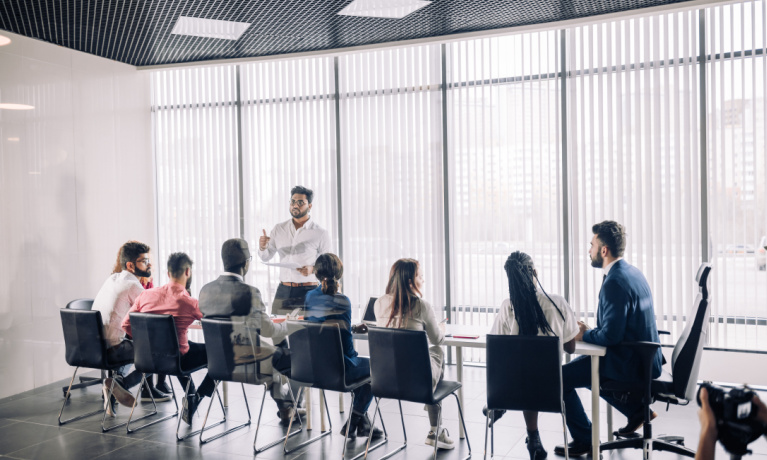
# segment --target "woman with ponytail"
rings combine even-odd
[[[429,352],[431,360],[432,384],[435,389],[443,374],[443,353],[440,345],[444,342],[444,323],[439,323],[431,305],[421,298],[421,292],[424,282],[424,277],[418,261],[413,259],[399,259],[391,268],[389,281],[386,290],[386,294],[378,299],[374,305],[377,326],[413,330],[425,330],[430,344]],[[425,441],[427,445],[434,446],[436,441],[438,449],[454,449],[454,443],[449,437],[448,431],[444,427],[439,434],[436,433],[440,411],[440,405],[426,405],[425,409],[429,415],[431,429]]]
[[[345,376],[348,382],[370,376],[369,358],[359,357],[354,347],[353,341],[351,319],[351,303],[348,297],[340,293],[340,280],[343,274],[343,266],[341,260],[334,254],[326,253],[320,255],[314,263],[314,273],[320,282],[318,287],[308,292],[305,299],[305,320],[315,322],[324,322],[338,324],[340,331],[344,356]],[[353,391],[354,401],[348,437],[352,440],[359,436],[367,438],[372,428],[374,439],[382,436],[383,432],[377,428],[371,426],[367,413],[373,397],[370,385],[366,384]],[[341,434],[346,435],[347,428],[346,423],[341,430]]]
[[[523,252],[516,251],[509,256],[504,266],[508,279],[509,299],[504,300],[490,332],[495,335],[526,335],[557,336],[561,338],[564,351],[572,354],[575,349],[575,338],[579,331],[576,319],[566,300],[558,295],[550,295],[545,292],[538,279],[536,270],[531,257]],[[540,460],[546,458],[547,454],[541,443],[537,425],[538,413],[534,411],[523,411],[528,433],[526,441],[531,460]],[[496,410],[491,419],[492,424],[505,412]]]

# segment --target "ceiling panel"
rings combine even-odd
[[[426,7],[400,19],[369,18],[337,15],[352,0],[85,0],[1,0],[0,5],[0,29],[137,66],[191,62],[219,59],[252,57],[332,49],[550,22],[683,2],[683,0],[577,0],[563,1],[541,0],[436,0]],[[252,23],[238,41],[188,36],[172,35],[171,30],[180,16]]]

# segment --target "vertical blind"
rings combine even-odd
[[[559,54],[556,31],[542,32],[451,43],[446,48],[447,67],[449,180],[451,248],[451,297],[456,322],[463,324],[481,325],[489,328],[502,301],[510,295],[504,264],[510,252],[520,250],[532,256],[545,290],[564,294],[561,181],[560,95],[558,78]]]
[[[566,29],[318,57],[154,72],[152,77],[160,263],[173,251],[184,250],[196,260],[194,292],[218,273],[220,243],[242,232],[255,251],[262,230],[288,219],[289,189],[298,183],[316,190],[312,217],[333,235],[333,252],[344,252],[344,291],[356,306],[365,306],[369,297],[383,295],[392,263],[401,256],[419,259],[426,276],[425,298],[441,311],[450,304],[453,322],[490,327],[500,302],[509,295],[502,263],[511,251],[522,250],[532,255],[546,290],[566,296],[575,310],[588,320],[595,314],[600,272],[590,266],[588,255],[592,224],[608,218],[624,223],[628,232],[627,260],[642,269],[653,291],[659,327],[678,337],[696,291],[695,271],[706,254],[713,263],[713,346],[754,349],[767,346],[767,272],[759,269],[767,233],[767,145],[765,0],[759,0],[595,23]],[[271,299],[278,276],[255,261],[248,279]]]
[[[572,305],[577,310],[591,316],[595,313],[602,272],[591,267],[588,253],[593,224],[608,219],[622,223],[628,232],[625,260],[641,269],[651,286],[658,326],[677,335],[685,325],[681,320],[691,306],[695,293],[694,275],[701,261],[700,240],[699,128],[698,107],[699,83],[697,13],[687,11],[582,26],[569,30],[568,89],[568,153],[571,161],[573,276]]]
[[[706,8],[706,28],[707,118],[706,116],[710,223],[710,244],[714,269],[712,273],[712,315],[715,321],[711,341],[718,346],[730,348],[764,349],[767,342],[765,331],[767,304],[767,271],[759,269],[765,262],[765,246],[767,242],[767,175],[765,133],[767,129],[767,106],[765,100],[767,65],[765,54],[767,43],[767,14],[763,0]]]
[[[228,238],[239,236],[239,211],[237,143],[236,70],[234,66],[209,67],[159,71],[152,74],[152,102],[157,183],[158,247],[155,251],[155,285],[167,282],[166,261],[171,252],[185,252],[194,260],[192,294],[196,295],[204,284],[216,278],[223,268],[220,256],[221,243]]]
[[[336,151],[333,59],[324,57],[296,60],[283,60],[250,64],[241,66],[241,78],[244,205],[244,233],[254,257],[246,279],[261,289],[263,298],[270,304],[279,281],[279,270],[262,264],[256,253],[259,239],[264,229],[268,235],[274,226],[291,218],[289,211],[290,189],[298,184],[313,189],[314,197],[310,214],[315,223],[328,231],[333,241],[332,250],[337,253]],[[277,257],[270,262],[279,261]]]
[[[344,247],[344,287],[353,304],[366,305],[368,297],[384,295],[390,268],[397,259],[405,257],[417,259],[425,276],[424,297],[440,310],[445,304],[444,219],[442,157],[442,110],[440,49],[438,45],[385,50],[347,55],[339,58],[339,90],[340,104],[342,191]]]

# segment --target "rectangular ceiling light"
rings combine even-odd
[[[210,38],[233,40],[238,40],[251,24],[249,23],[207,19],[180,16],[175,25],[171,33],[181,35],[187,35]]]
[[[420,9],[429,5],[432,1],[420,0],[355,0],[341,10],[338,15],[369,17],[388,18],[400,19]]]

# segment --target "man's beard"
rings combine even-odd
[[[300,210],[292,210],[291,213],[292,217],[295,219],[300,219],[304,217],[308,214],[309,210],[308,207],[304,212],[300,212]],[[297,211],[298,213],[299,214],[294,213]]]
[[[597,256],[591,260],[591,263],[592,267],[597,268],[602,268],[604,260],[600,253],[597,253]]]
[[[141,270],[136,267],[134,270],[133,274],[137,277],[145,277],[147,278],[151,277],[151,268],[145,271]]]

